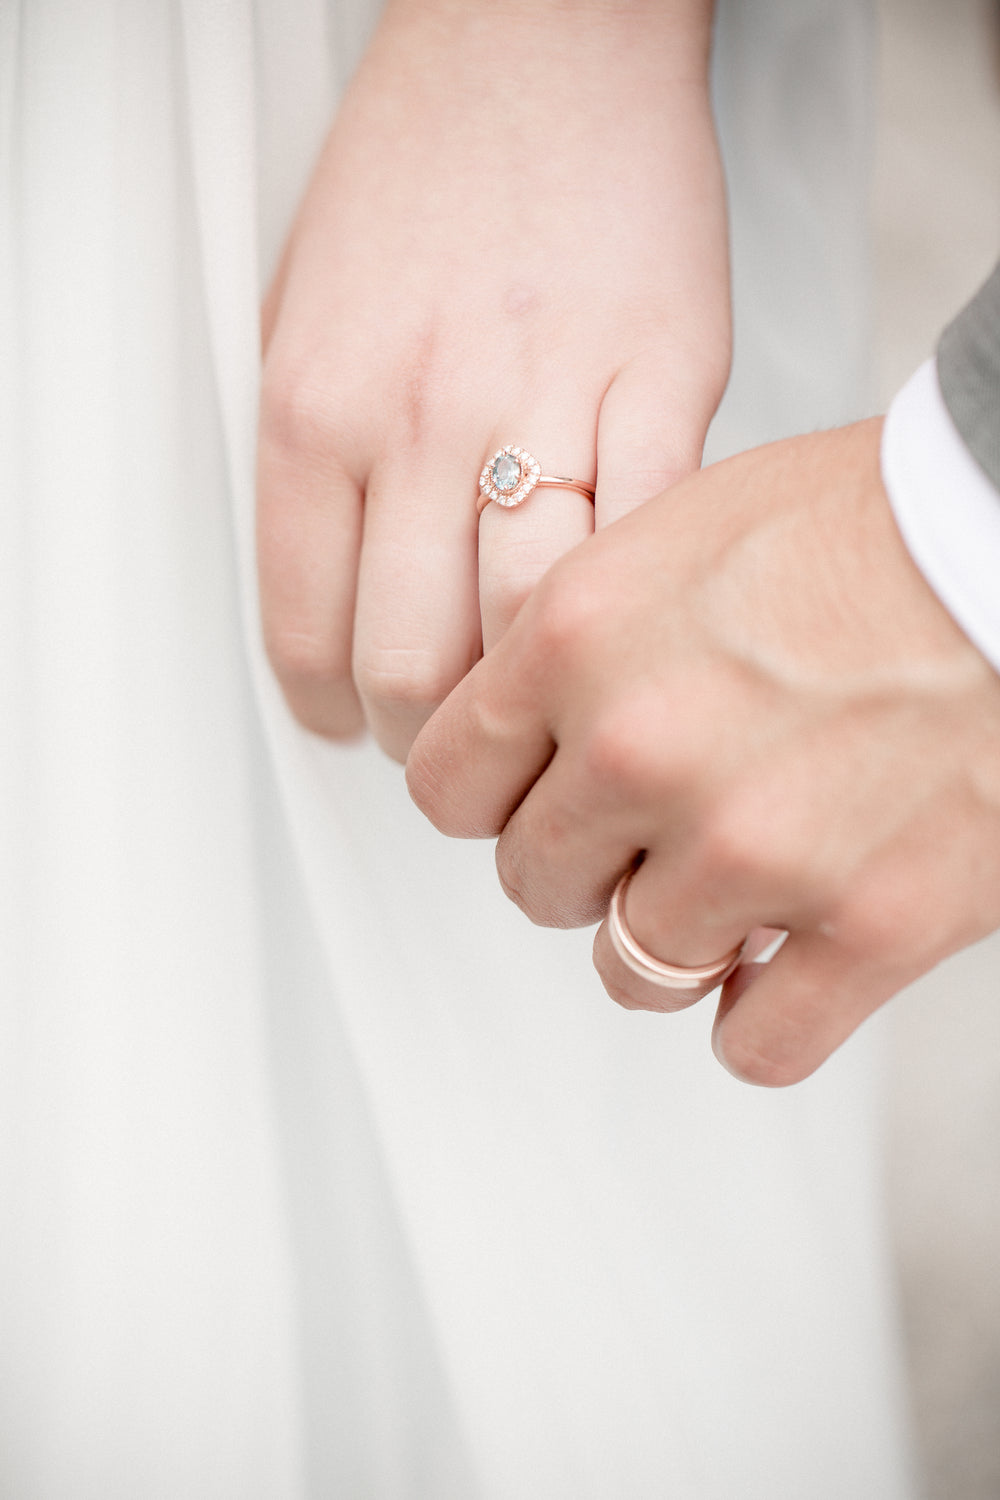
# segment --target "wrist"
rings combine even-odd
[[[466,58],[479,54],[484,68],[494,69],[502,77],[504,63],[511,68],[511,88],[519,92],[525,88],[523,70],[536,58],[560,67],[579,68],[578,87],[582,95],[603,89],[607,72],[614,74],[616,59],[632,59],[661,85],[673,81],[708,83],[714,0],[576,0],[494,0],[484,5],[481,0],[388,0],[373,46],[405,32],[417,63],[422,55],[438,56],[459,49]]]

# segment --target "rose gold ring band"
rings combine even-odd
[[[645,950],[636,940],[628,927],[624,913],[624,895],[635,871],[631,868],[618,881],[610,903],[608,922],[609,935],[616,953],[630,971],[647,982],[677,991],[700,991],[703,995],[723,982],[739,963],[745,944],[741,943],[720,958],[709,964],[691,967],[675,965],[659,960]]]
[[[582,494],[593,504],[595,497],[595,487],[585,481],[563,477],[543,475],[538,462],[527,450],[513,445],[509,445],[496,452],[484,467],[479,479],[479,493],[476,512],[481,515],[486,506],[492,502],[506,508],[518,507],[538,487],[551,487],[572,490]]]
[[[595,489],[584,482],[561,477],[540,475],[534,482],[532,489],[547,487],[561,488],[576,491],[584,496],[593,504],[595,493]],[[477,500],[477,513],[481,515],[486,506],[494,501],[496,497],[481,492]]]

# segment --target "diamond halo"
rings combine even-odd
[[[484,496],[502,506],[513,507],[523,503],[535,488],[541,475],[540,463],[526,450],[509,444],[497,451],[483,468],[479,481],[479,489]]]

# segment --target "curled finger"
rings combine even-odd
[[[354,676],[369,725],[383,750],[402,761],[422,725],[479,658],[481,649],[478,611],[475,509],[460,504],[467,468],[464,454],[458,453],[433,463],[387,461],[371,476],[366,490],[364,530],[359,569],[353,664]]]
[[[499,442],[489,448],[480,477],[479,510],[479,595],[484,650],[490,650],[508,628],[526,598],[555,561],[594,532],[593,492],[596,459],[593,417],[568,417],[555,410],[547,419],[541,412],[509,426],[531,442]]]

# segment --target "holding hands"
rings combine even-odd
[[[727,973],[714,1038],[719,1057],[742,1078],[778,1085],[805,1077],[883,1000],[952,951],[1000,926],[1000,681],[918,575],[895,527],[879,477],[878,422],[770,446],[691,476],[728,374],[730,339],[724,194],[708,96],[710,0],[618,6],[538,0],[493,7],[466,0],[393,0],[337,117],[265,303],[257,549],[265,642],[291,710],[309,729],[338,738],[368,725],[386,752],[405,760],[415,801],[448,834],[499,837],[498,866],[507,892],[538,923],[575,927],[603,918],[594,958],[608,992],[627,1008],[672,1009],[696,999]],[[475,502],[482,465],[509,444],[581,487],[542,489],[515,510]],[[769,966],[752,963],[777,927],[790,935]]]
[[[947,955],[1000,927],[1000,680],[918,574],[896,529],[879,476],[880,421],[767,446],[704,470],[570,554],[550,571],[498,646],[479,664],[422,732],[409,759],[408,780],[417,805],[447,834],[499,838],[497,864],[506,892],[538,923],[569,927],[602,919],[619,878],[644,856],[624,895],[626,925],[647,952],[685,967],[709,964],[753,933],[742,963],[724,985],[715,1032],[716,1054],[738,1077],[782,1085],[806,1077],[874,1008]],[[622,962],[604,921],[597,934],[594,961],[611,996],[629,1008],[677,1009],[699,993],[656,987]],[[748,962],[767,939],[760,928],[783,928],[790,935],[770,965]]]

